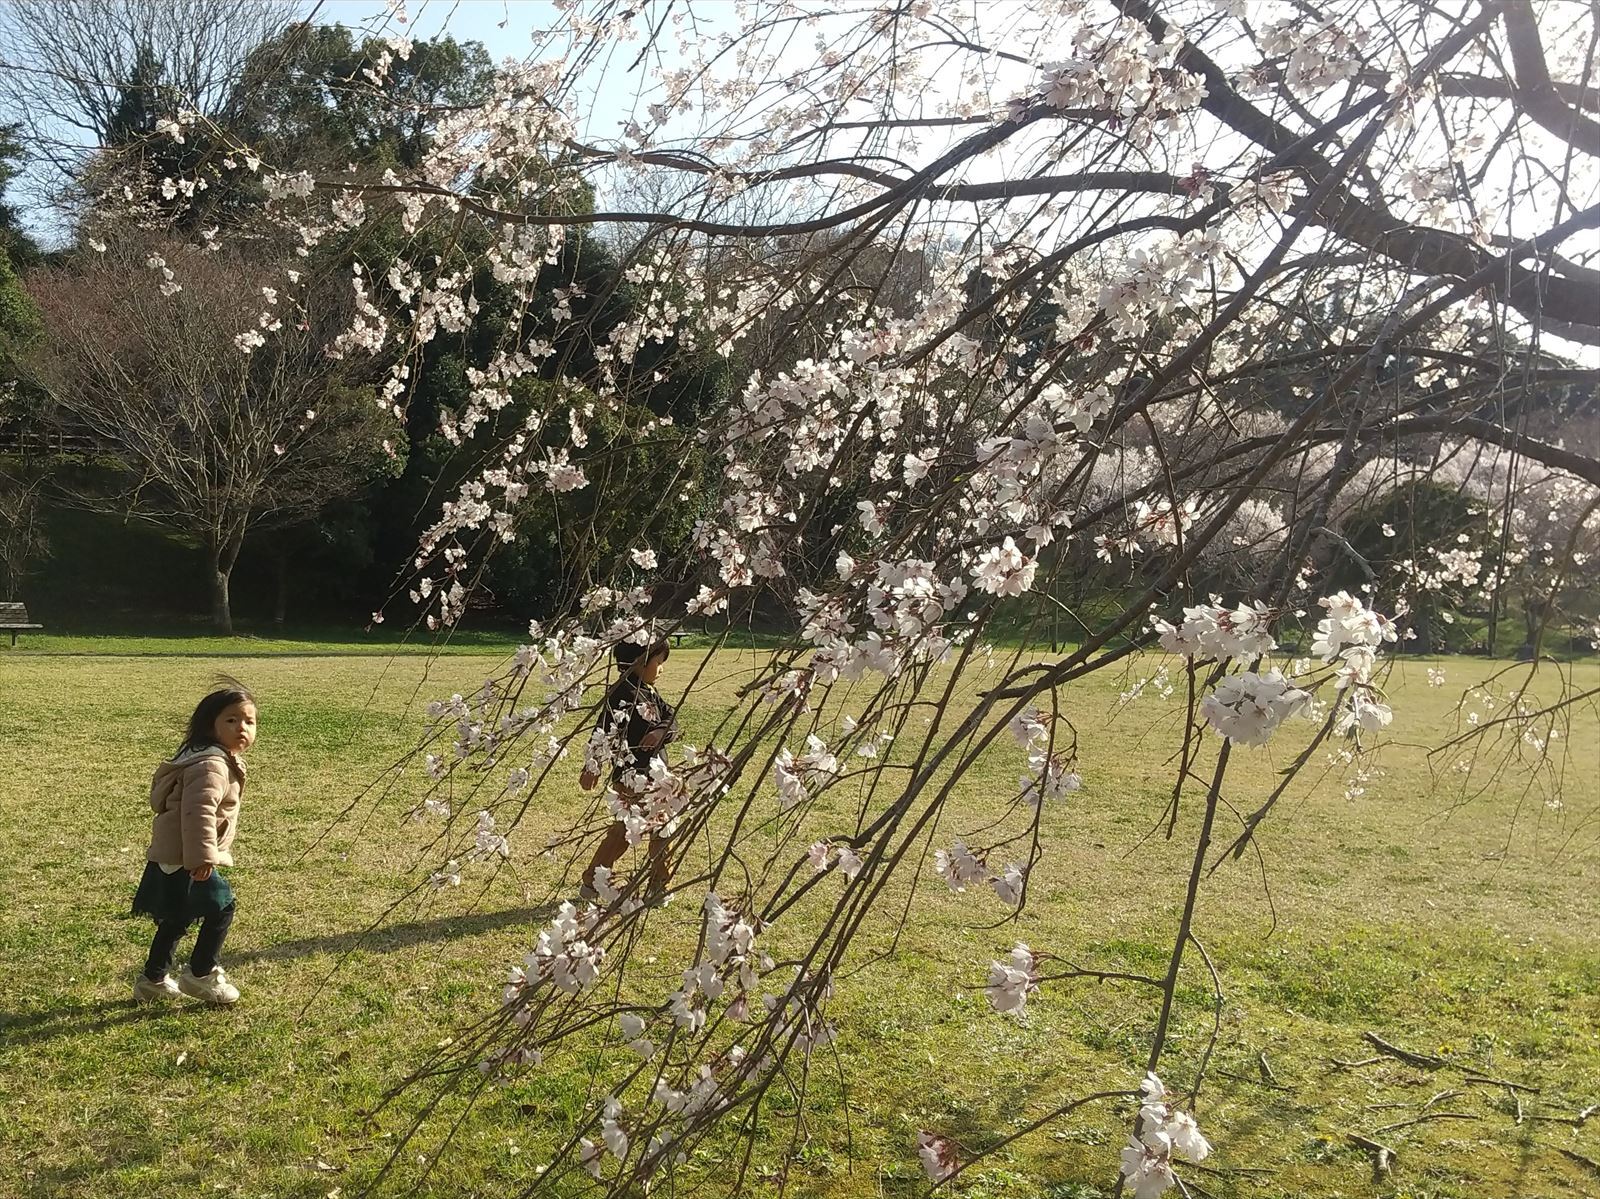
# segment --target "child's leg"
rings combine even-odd
[[[155,983],[171,972],[176,946],[186,933],[190,923],[185,916],[157,923],[144,971],[145,976]]]
[[[594,856],[581,878],[584,885],[592,886],[596,870],[600,867],[611,868],[627,849],[626,828],[621,822],[617,821],[612,824],[596,850]]]
[[[220,911],[204,918],[190,960],[190,970],[197,978],[209,975],[216,966],[218,957],[235,913],[235,904],[231,902]]]
[[[649,894],[656,895],[665,892],[671,880],[672,869],[669,855],[670,843],[666,838],[651,835],[647,853]]]

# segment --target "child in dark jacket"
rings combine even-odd
[[[625,802],[631,794],[625,778],[631,773],[648,776],[651,759],[677,736],[675,711],[653,686],[671,651],[665,638],[646,645],[631,641],[619,642],[612,651],[622,674],[607,692],[599,719],[599,729],[608,736],[620,729],[632,759],[613,764],[612,783]],[[626,826],[619,820],[611,825],[583,875],[580,897],[591,900],[598,898],[595,882],[596,871],[603,866],[609,870],[627,849]],[[647,853],[650,903],[664,904],[671,871],[664,838],[651,834]],[[592,790],[599,780],[599,769],[589,763],[579,781],[584,790]]]

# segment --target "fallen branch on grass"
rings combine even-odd
[[[1363,1038],[1381,1053],[1422,1069],[1438,1069],[1448,1064],[1445,1059],[1432,1055],[1415,1052],[1388,1042],[1371,1031],[1363,1032]]]
[[[1372,1158],[1374,1183],[1380,1182],[1391,1170],[1393,1162],[1397,1155],[1392,1148],[1361,1134],[1351,1133],[1347,1136],[1351,1144],[1367,1152]]]
[[[1480,1074],[1468,1071],[1463,1078],[1464,1085],[1486,1085],[1499,1086],[1514,1091],[1522,1091],[1534,1094],[1541,1093],[1538,1087],[1517,1083],[1507,1080]]]
[[[1556,1147],[1561,1154],[1578,1163],[1586,1166],[1600,1174],[1600,1163],[1593,1159],[1579,1152],[1563,1147]]]
[[[1531,1115],[1527,1119],[1535,1121],[1560,1123],[1569,1125],[1575,1129],[1582,1127],[1590,1117],[1600,1110],[1600,1103],[1583,1109],[1572,1116],[1563,1116],[1544,1114]]]

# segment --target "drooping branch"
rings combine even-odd
[[[1600,123],[1568,104],[1550,78],[1531,0],[1506,0],[1502,10],[1516,78],[1515,97],[1534,121],[1559,138],[1588,155],[1600,157]],[[1589,88],[1589,96],[1594,97],[1594,88]]]
[[[1319,225],[1396,263],[1415,274],[1475,275],[1492,261],[1486,252],[1461,235],[1405,223],[1374,203],[1359,199],[1344,187],[1327,203],[1319,205],[1314,218]],[[1553,320],[1562,324],[1565,337],[1600,345],[1600,291],[1590,284],[1544,270],[1532,270],[1514,261],[1507,263],[1504,277],[1491,282],[1492,289],[1531,321]],[[1206,78],[1207,93],[1203,106],[1227,126],[1277,155],[1287,155],[1302,166],[1314,182],[1325,177],[1331,166],[1322,154],[1240,95],[1231,85],[1225,72],[1198,47],[1185,43],[1178,61]],[[1487,4],[1473,21],[1463,24],[1439,44],[1431,58],[1442,63],[1483,33],[1500,14],[1496,5]],[[1168,24],[1148,0],[1126,0],[1125,9],[1143,22],[1158,39],[1169,35]]]

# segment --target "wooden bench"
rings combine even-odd
[[[42,624],[30,623],[25,605],[19,602],[0,602],[0,631],[9,631],[11,635],[11,644],[15,647],[18,632],[42,629]]]

